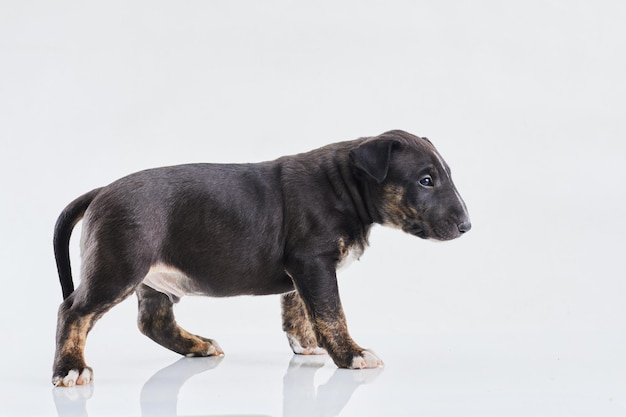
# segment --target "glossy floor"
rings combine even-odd
[[[166,351],[150,350],[149,358],[135,352],[118,358],[115,346],[110,356],[99,354],[95,382],[87,386],[70,388],[53,388],[38,380],[35,384],[21,379],[3,389],[2,416],[154,416],[281,416],[285,417],[330,416],[445,416],[468,415],[493,416],[622,416],[626,408],[626,391],[619,357],[581,357],[580,347],[572,349],[573,343],[555,338],[524,340],[503,335],[497,336],[441,336],[418,339],[414,336],[380,339],[378,354],[386,359],[386,366],[382,369],[354,371],[336,369],[327,356],[291,356],[283,340],[272,342],[268,337],[256,337],[254,346],[233,338],[227,342],[233,346],[224,358],[177,358]]]

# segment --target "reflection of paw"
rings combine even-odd
[[[224,358],[224,355],[216,355],[204,357],[184,357],[168,367],[163,369],[169,369],[171,368],[176,371],[176,374],[193,375],[197,374],[216,368]]]
[[[308,368],[320,368],[324,366],[328,360],[328,356],[320,355],[294,355],[291,360],[289,364],[289,369]]]
[[[75,386],[68,388],[53,388],[53,397],[56,403],[60,404],[63,403],[74,403],[83,400],[87,400],[91,398],[93,394],[94,390],[94,384],[89,384],[80,386]]]
[[[382,374],[384,370],[384,366],[379,366],[379,367],[367,369],[336,369],[333,377],[345,384],[355,384],[359,385],[364,384],[368,384],[373,382]]]
[[[371,350],[365,350],[360,353],[362,354],[354,357],[351,364],[350,369],[354,369],[377,368],[384,366],[383,361],[375,355]]]
[[[328,352],[326,350],[316,345],[312,346],[303,347],[298,339],[290,333],[286,333],[292,350],[295,354],[304,355],[324,355]]]
[[[88,384],[92,381],[93,377],[92,372],[90,368],[84,368],[80,373],[78,369],[73,369],[68,372],[65,376],[59,375],[53,377],[52,383],[58,387],[72,387],[76,385],[84,385]]]

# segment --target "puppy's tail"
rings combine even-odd
[[[69,246],[71,234],[74,227],[80,221],[89,205],[101,190],[100,188],[91,191],[79,197],[68,205],[62,212],[57,220],[54,230],[53,244],[56,263],[60,282],[62,288],[63,298],[66,299],[74,290],[70,261]]]

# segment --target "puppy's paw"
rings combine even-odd
[[[198,348],[184,355],[187,357],[196,357],[219,356],[224,356],[224,352],[220,345],[214,340],[201,337],[202,342],[199,344]]]
[[[52,382],[54,386],[59,387],[72,387],[76,385],[85,385],[90,383],[93,379],[93,373],[91,368],[83,368],[82,370],[78,369],[73,369],[69,371],[66,375],[57,375],[53,377]]]
[[[363,350],[360,355],[354,356],[350,369],[366,369],[383,367],[384,365],[383,361],[375,354],[370,350]]]
[[[324,348],[319,347],[316,343],[309,343],[304,346],[302,345],[296,336],[289,333],[286,333],[290,345],[292,350],[295,354],[302,355],[323,355],[328,353]]]

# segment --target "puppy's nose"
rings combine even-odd
[[[460,223],[457,225],[459,232],[464,233],[468,232],[471,228],[471,224],[470,221],[465,221],[461,223]]]

